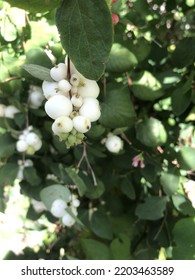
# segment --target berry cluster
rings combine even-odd
[[[61,218],[62,224],[68,227],[69,227],[73,226],[75,223],[76,222],[73,216],[68,213],[67,209],[69,209],[75,217],[76,215],[77,217],[77,207],[79,207],[80,203],[80,202],[75,195],[70,195],[69,201],[68,203],[64,200],[60,198],[53,201],[51,208],[51,213],[54,217],[59,218]]]
[[[59,136],[60,140],[65,140],[67,148],[81,143],[84,138],[84,134],[91,129],[91,122],[97,121],[101,115],[99,103],[97,99],[99,92],[99,88],[96,81],[87,79],[77,71],[75,67],[68,58],[64,63],[60,63],[50,70],[50,75],[54,82],[43,81],[42,87],[44,95],[47,100],[45,104],[45,110],[49,117],[55,120],[52,126],[52,130],[55,135]]]
[[[25,152],[30,155],[32,155],[41,148],[42,144],[42,142],[39,136],[34,132],[33,133],[33,128],[34,127],[30,126],[26,129],[25,129],[19,137],[18,141],[16,143],[16,148],[18,152]]]

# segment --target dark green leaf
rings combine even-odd
[[[28,167],[24,168],[24,179],[33,186],[39,185],[41,182],[41,180],[37,173],[36,169],[33,167]]]
[[[105,244],[95,240],[91,239],[81,239],[81,245],[87,260],[108,260],[112,259],[112,257],[110,249]]]
[[[112,227],[108,218],[107,215],[99,211],[95,211],[92,216],[90,223],[91,230],[99,237],[106,239],[111,240],[113,235],[112,228]]]
[[[141,204],[138,204],[137,208],[136,206],[136,210],[135,214],[141,219],[146,220],[157,220],[163,217],[164,213],[165,208],[166,210],[167,197],[158,197],[153,196],[146,198],[145,202]]]
[[[114,257],[114,259],[119,260],[127,260],[131,259],[130,252],[130,241],[129,237],[125,234],[121,233],[118,238],[114,239],[111,244],[111,250]]]
[[[176,170],[170,170],[167,172],[162,172],[161,174],[160,181],[163,187],[164,192],[168,195],[170,195],[174,194],[177,190],[179,186],[180,176],[178,171]]]
[[[131,182],[128,178],[125,178],[122,182],[121,187],[121,191],[129,198],[133,200],[135,199],[135,191],[133,186]]]
[[[0,186],[3,187],[1,186],[11,185],[15,182],[14,181],[17,177],[18,169],[18,165],[13,163],[7,163],[7,164],[1,167],[0,170]]]
[[[25,70],[34,77],[40,79],[40,80],[44,80],[52,82],[53,81],[50,75],[50,69],[44,67],[39,65],[31,64],[25,64],[24,66],[23,64],[23,69]]]
[[[79,195],[82,196],[84,195],[87,189],[87,187],[84,182],[81,178],[77,173],[75,169],[71,167],[68,167],[64,170],[66,170],[66,172],[71,179],[77,187],[78,189]]]
[[[121,88],[120,86],[116,85],[115,89],[108,90],[104,101],[101,106],[102,110],[102,112],[100,120],[99,120],[101,124],[107,127],[113,128],[126,127],[130,127],[134,121],[135,119],[135,113],[129,93],[128,88]]]
[[[50,209],[51,211],[52,202],[53,204],[54,200],[59,199],[59,198],[64,200],[69,203],[70,193],[69,189],[65,186],[60,185],[56,184],[57,185],[52,185],[45,188],[40,192],[40,195],[41,199],[49,211]]]
[[[195,169],[195,149],[190,147],[184,147],[179,151],[177,159],[179,163],[181,168],[185,170],[190,170]]]
[[[172,198],[173,204],[177,211],[178,211],[184,215],[193,216],[195,216],[195,210],[192,205],[192,204],[184,195],[178,194],[177,195],[173,195]]]
[[[173,249],[173,259],[178,260],[195,260],[195,245],[194,241],[195,231],[195,219],[194,217],[192,218],[188,218],[182,219],[176,223],[175,228],[174,226],[173,232],[174,238],[176,245]]]
[[[111,16],[108,6],[105,0],[100,1],[92,0],[65,0],[59,8],[58,8],[56,16],[56,23],[61,37],[62,45],[75,66],[87,79],[98,80],[104,72],[106,62],[107,62],[111,47],[113,34]]]
[[[192,63],[194,63],[193,62],[195,55],[195,38],[186,38],[178,42],[177,46],[176,44],[176,49],[173,54],[172,58],[174,63],[177,67],[185,67]]]
[[[5,158],[10,156],[14,153],[15,149],[16,143],[12,137],[7,133],[6,133],[0,136],[0,158]]]

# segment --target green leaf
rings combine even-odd
[[[94,186],[91,182],[88,184],[86,185],[88,186],[90,185],[90,187],[88,187],[87,191],[86,190],[85,196],[90,199],[96,199],[102,196],[102,195],[105,191],[105,187],[103,183],[98,179],[97,180],[97,185]]]
[[[185,196],[180,194],[177,194],[172,196],[172,200],[173,204],[177,211],[178,211],[184,215],[193,216],[195,216],[195,210],[192,205],[192,204]]]
[[[133,80],[133,83],[131,87],[133,93],[138,99],[146,101],[152,101],[157,99],[164,95],[164,94],[161,83],[149,72],[147,71],[145,71],[141,73]]]
[[[13,154],[15,150],[16,143],[12,137],[7,133],[6,133],[0,136],[0,158],[7,158]]]
[[[79,72],[89,79],[98,80],[105,70],[105,63],[107,62],[112,44],[113,35],[111,15],[107,3],[103,0],[99,1],[93,0],[64,0],[59,8],[58,8],[56,16],[56,22],[61,38],[62,44],[66,52]]]
[[[155,148],[157,146],[165,144],[167,140],[167,134],[162,122],[155,118],[151,117],[149,118],[147,120],[147,118],[142,121],[138,122],[136,125],[136,138],[143,144],[149,147]]]
[[[33,167],[27,167],[25,168],[24,169],[24,173],[23,171],[24,177],[24,179],[33,186],[36,186],[40,184],[41,183],[41,179],[37,174],[37,172],[35,168]]]
[[[163,217],[164,213],[165,208],[166,210],[167,197],[158,197],[153,196],[146,198],[145,202],[141,204],[138,204],[137,208],[136,206],[136,210],[135,214],[141,219],[146,220],[157,220]]]
[[[135,113],[133,105],[130,97],[129,92],[127,87],[123,88],[122,87],[116,84],[111,90],[108,90],[104,101],[101,105],[102,112],[101,114],[100,123],[106,127],[114,128],[125,127],[130,127],[134,121],[135,119]]]
[[[113,235],[112,228],[112,227],[108,218],[106,214],[102,212],[98,211],[95,211],[92,216],[90,223],[90,227],[93,232],[99,237],[106,239],[111,240]]]
[[[168,195],[173,195],[177,190],[179,186],[180,177],[179,173],[176,169],[174,170],[168,170],[168,172],[161,172],[161,174],[160,181],[163,187],[164,192]]]
[[[41,0],[43,1],[37,0],[27,0],[29,1],[23,0],[7,0],[12,6],[21,8],[22,9],[28,10],[32,12],[40,12],[50,11],[53,9],[57,7],[60,2],[60,0]]]
[[[193,75],[192,73],[191,75],[187,81],[183,84],[179,84],[172,94],[172,105],[174,114],[179,116],[180,115],[186,111],[186,110],[189,106],[191,102],[191,91]]]
[[[66,186],[58,185],[60,184],[56,184],[47,187],[43,189],[40,193],[41,200],[42,200],[48,210],[50,211],[51,209],[52,204],[54,200],[59,199],[59,198],[64,200],[67,202],[69,202],[69,199],[71,194],[69,190]]]
[[[108,63],[106,67],[106,70],[110,72],[119,73],[123,73],[131,70],[138,64],[137,59],[133,53],[128,50],[128,49],[117,43],[114,43],[111,50]]]
[[[0,170],[0,186],[13,185],[15,179],[16,179],[18,171],[18,165],[13,163],[7,163],[7,164],[1,167]]]
[[[68,175],[77,187],[78,189],[79,195],[82,196],[84,195],[87,189],[87,187],[84,182],[81,178],[77,173],[75,169],[71,167],[67,167],[65,170]]]
[[[178,42],[177,46],[176,44],[176,49],[173,53],[172,58],[175,66],[180,67],[180,68],[185,67],[193,63],[195,55],[195,38],[186,38]]]
[[[176,245],[173,249],[173,259],[178,260],[195,260],[195,245],[194,241],[195,233],[195,219],[194,217],[192,218],[185,218],[178,221],[175,225],[173,231],[174,238]]]
[[[53,81],[50,75],[50,69],[44,67],[39,65],[31,64],[25,64],[24,66],[23,64],[23,69],[25,70],[34,77],[40,79],[40,80],[44,80],[48,81],[53,82]]]
[[[121,190],[129,199],[134,200],[135,198],[135,191],[133,186],[130,180],[128,179],[130,178],[125,178],[122,182],[121,186]]]
[[[191,170],[195,169],[195,149],[190,147],[184,147],[178,152],[178,156],[177,158],[178,162],[180,165],[181,169],[187,170]]]
[[[119,233],[119,237],[114,239],[111,244],[110,247],[115,260],[127,260],[132,259],[130,255],[130,241],[129,237],[125,234],[121,233],[120,235]]]
[[[91,239],[81,239],[81,246],[83,250],[87,260],[108,260],[112,259],[111,251],[110,251],[109,247],[105,245],[105,244],[95,240]]]

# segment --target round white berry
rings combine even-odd
[[[16,148],[18,152],[25,152],[27,150],[28,146],[27,142],[23,140],[20,140],[16,142]]]
[[[5,117],[13,119],[15,114],[19,112],[19,110],[14,106],[10,105],[6,107],[5,110]]]
[[[75,94],[77,95],[74,95],[72,96],[71,101],[73,105],[74,106],[78,108],[80,108],[82,106],[83,102],[83,98],[79,95]]]
[[[34,143],[34,147],[37,152],[41,147],[42,145],[42,141],[39,139],[36,143],[35,145]]]
[[[79,81],[80,81],[79,75],[75,74],[72,74],[70,79],[70,83],[75,87],[77,87],[79,85]]]
[[[83,104],[79,111],[80,115],[83,116],[87,117],[91,122],[97,121],[99,119],[101,114],[99,105],[97,105],[94,101],[94,103],[92,102],[88,102]]]
[[[78,93],[78,87],[74,86],[72,86],[71,90],[71,94],[74,95]]]
[[[66,133],[70,132],[73,128],[73,122],[69,117],[65,116],[61,116],[56,119],[52,125],[52,130],[54,134],[58,135],[62,133]]]
[[[5,108],[7,107],[3,104],[0,104],[0,117],[4,117],[5,113]]]
[[[58,83],[56,82],[43,81],[42,87],[45,98],[48,99],[53,96],[57,94],[58,94]]]
[[[68,213],[67,212],[63,215],[62,220],[62,222],[65,226],[70,227],[75,223],[75,221],[73,217]]]
[[[78,206],[79,208],[80,203],[81,202],[77,199],[73,199],[72,202],[72,206],[77,208]]]
[[[40,91],[34,91],[30,93],[29,96],[29,105],[31,108],[36,109],[40,107],[41,106],[44,99],[43,93]]]
[[[59,64],[52,68],[51,67],[50,74],[51,78],[55,81],[59,82],[61,80],[66,78],[67,76],[67,68],[65,64],[63,63],[59,63]]]
[[[87,117],[81,116],[77,116],[73,118],[73,123],[74,127],[78,132],[85,133],[90,130],[91,126],[91,122],[90,121]]]
[[[26,141],[28,145],[32,145],[32,146],[36,145],[37,142],[39,142],[39,138],[38,135],[33,132],[29,132],[31,133],[28,133],[26,137]]]
[[[78,93],[83,97],[92,97],[97,98],[99,94],[100,90],[98,85],[96,81],[92,80],[91,80],[84,78],[85,79],[81,79],[78,87]]]
[[[58,83],[58,89],[63,93],[68,93],[71,89],[72,86],[71,85],[67,80],[63,79],[64,80],[60,80]]]
[[[57,199],[55,200],[54,200],[53,204],[52,202],[51,211],[52,215],[58,218],[60,218],[64,216],[66,212],[65,210],[67,207],[67,206],[66,202],[62,199]]]
[[[113,153],[119,153],[123,148],[123,142],[121,138],[115,135],[113,135],[109,136],[106,140],[105,145],[108,150]]]
[[[73,107],[71,101],[66,97],[62,95],[56,95],[52,97],[45,103],[45,110],[48,115],[53,119],[56,119],[61,116],[69,116],[73,109]]]

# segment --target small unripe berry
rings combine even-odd
[[[52,97],[45,103],[45,110],[48,115],[53,119],[56,119],[61,116],[69,116],[71,113],[73,109],[73,107],[71,101],[66,97],[62,95],[56,95]]]

